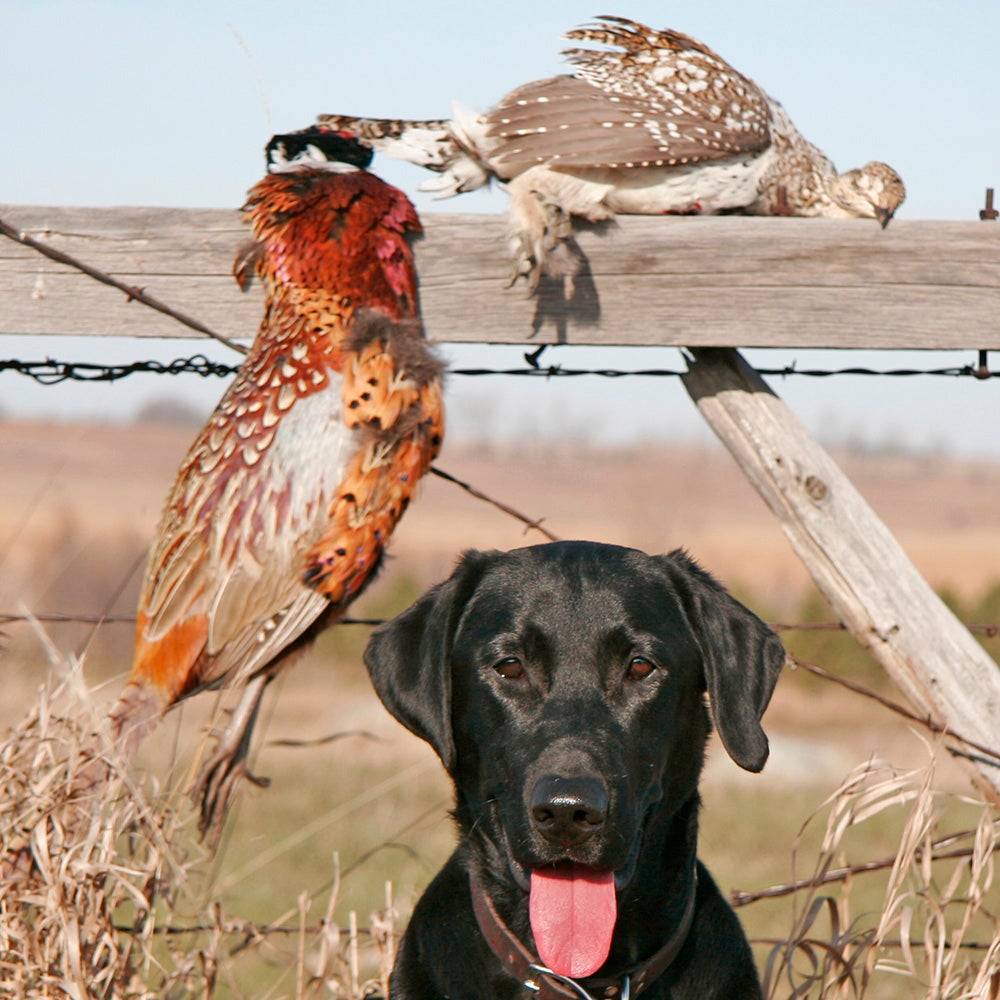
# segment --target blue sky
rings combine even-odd
[[[908,199],[899,216],[912,219],[976,219],[986,185],[1000,187],[1000,3],[916,0],[843,0],[835,5],[778,0],[764,4],[683,0],[609,5],[556,0],[494,4],[258,0],[189,2],[1,0],[0,21],[5,56],[0,62],[0,120],[3,126],[0,207],[22,204],[237,206],[262,169],[262,147],[271,133],[306,126],[318,112],[425,117],[446,115],[452,98],[484,109],[519,83],[562,71],[560,33],[601,13],[620,13],[659,27],[675,27],[705,41],[784,104],[801,131],[844,169],[878,158],[893,164],[907,183]],[[934,379],[908,382],[841,378],[820,383],[793,379],[776,387],[811,427],[925,447],[942,445],[1000,456],[996,425],[999,385]],[[535,424],[585,433],[596,408],[635,413],[611,434],[629,438],[661,425],[687,436],[705,433],[681,386],[644,381],[610,386],[592,381],[524,388],[492,379],[486,403],[482,382],[472,389],[454,380],[454,426],[516,411],[519,428]],[[115,386],[37,389],[20,376],[0,374],[0,407],[15,417],[67,410],[114,418],[134,408],[138,396],[178,393],[208,408],[222,387],[148,376]],[[932,365],[975,360],[971,345],[968,355],[834,354],[784,352],[751,356],[762,363]],[[92,343],[0,338],[0,356],[90,357]],[[415,195],[419,211],[504,211],[505,195],[476,193],[443,204]],[[451,352],[455,363],[515,364],[520,352],[465,348]],[[616,353],[609,361],[629,367],[679,364],[676,351]],[[412,194],[423,177],[416,168],[380,159],[377,171]],[[560,359],[570,367],[609,363],[602,352],[565,352]],[[136,344],[102,344],[101,356],[135,357]],[[160,347],[165,358],[190,352],[187,340]],[[621,408],[615,397],[634,400],[639,391],[647,404]]]

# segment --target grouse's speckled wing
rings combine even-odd
[[[537,163],[576,169],[633,166],[674,166],[717,160],[765,150],[771,141],[769,99],[759,88],[704,45],[679,32],[653,30],[626,19],[604,18],[605,23],[576,29],[565,37],[616,47],[612,50],[575,48],[565,53],[577,68],[576,73],[534,82],[514,90],[485,116],[491,143],[487,159],[501,177],[510,177]]]

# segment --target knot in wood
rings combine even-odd
[[[825,482],[815,475],[809,475],[804,481],[804,487],[807,494],[812,500],[818,502],[826,499],[829,491]]]

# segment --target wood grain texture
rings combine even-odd
[[[980,745],[1000,750],[1000,669],[928,585],[884,524],[823,448],[737,352],[730,350],[698,350],[683,383],[699,409],[780,522],[785,535],[840,619],[889,674],[917,711]],[[969,763],[977,782],[1000,805],[1000,767]]]
[[[577,239],[588,264],[569,302],[560,286],[544,287],[539,301],[528,299],[522,284],[506,287],[510,271],[503,218],[480,215],[426,215],[426,236],[417,249],[423,311],[429,336],[436,341],[493,343],[924,349],[1000,349],[1000,225],[989,222],[893,222],[885,232],[867,221],[718,217],[623,217],[604,235],[581,231]],[[247,237],[237,211],[157,208],[0,207],[5,222],[146,290],[226,336],[245,340],[255,333],[262,313],[259,289],[241,295],[230,274],[233,256]],[[0,240],[0,333],[187,337],[194,332],[10,240]]]

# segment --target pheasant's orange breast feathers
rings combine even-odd
[[[443,436],[443,412],[441,394],[442,364],[425,342],[417,319],[399,323],[368,309],[357,316],[345,352],[342,388],[345,423],[364,441],[344,475],[339,493],[331,506],[329,524],[320,541],[306,554],[305,582],[337,604],[355,596],[374,573],[388,539],[440,447]]]
[[[440,447],[443,434],[443,416],[439,383],[422,387],[407,419],[416,420],[404,436],[375,435],[356,456],[345,476],[342,487],[331,508],[329,528],[320,540],[306,555],[305,583],[335,603],[345,603],[357,595],[376,570],[389,537],[414,496],[419,481],[428,470]]]

